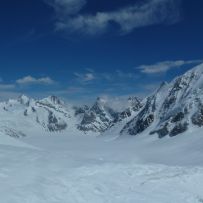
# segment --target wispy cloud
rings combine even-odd
[[[98,74],[97,78],[100,78],[102,80],[106,80],[110,82],[110,81],[114,82],[117,81],[130,80],[134,80],[138,78],[139,76],[139,75],[132,71],[133,72],[125,72],[121,70],[117,69],[118,70],[114,70],[116,71],[112,73],[113,72],[109,72],[99,73]]]
[[[106,32],[113,22],[119,26],[119,31],[124,34],[132,31],[137,28],[142,27],[158,24],[167,23],[171,24],[175,23],[180,20],[180,14],[179,5],[181,0],[148,0],[141,4],[133,4],[119,9],[106,12],[98,12],[93,15],[87,13],[85,14],[81,14],[80,11],[84,6],[88,2],[84,0],[46,0],[46,2],[54,8],[57,16],[56,29],[57,30],[72,32],[77,32],[84,33],[89,35],[93,35],[102,33]]]
[[[0,91],[4,90],[2,91],[11,90],[15,89],[15,85],[13,84],[0,84]]]
[[[156,74],[165,73],[170,70],[172,69],[181,67],[185,65],[194,64],[203,63],[203,60],[192,60],[186,61],[182,60],[179,60],[175,61],[167,61],[159,62],[155,64],[149,65],[142,65],[138,67],[136,67],[136,69],[140,70],[141,73],[148,74]]]
[[[45,0],[43,1],[52,7],[53,7],[56,13],[58,19],[62,19],[62,20],[74,14],[76,14],[83,8],[86,3],[86,0]]]
[[[56,83],[56,82],[49,77],[36,78],[31,76],[27,76],[22,78],[21,78],[17,80],[16,81],[17,84],[22,85],[37,85],[35,84],[44,85],[52,85]]]
[[[92,69],[85,69],[83,73],[81,73],[75,72],[74,74],[76,81],[83,83],[96,82],[101,82],[101,83],[105,81],[111,82],[115,82],[127,80],[133,80],[138,78],[139,76],[140,75],[136,75],[135,72],[125,72],[121,70],[118,69],[113,72],[97,72]]]
[[[84,82],[88,82],[92,81],[96,79],[96,75],[95,77],[94,73],[90,72],[85,73],[83,74],[84,73],[79,73],[75,72],[74,75],[78,81],[84,83]]]

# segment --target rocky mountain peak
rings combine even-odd
[[[128,98],[129,107],[132,108],[133,111],[135,111],[139,110],[142,106],[143,105],[141,99],[139,99],[139,98],[135,96],[132,96]]]
[[[107,102],[104,98],[98,97],[97,98],[95,104],[96,105],[100,106],[104,106]]]
[[[174,79],[171,83],[167,84],[161,85],[154,94],[147,98],[147,101],[143,108],[131,121],[126,124],[121,133],[127,133],[132,135],[136,135],[146,131],[147,129],[151,129],[148,133],[152,134],[157,133],[159,137],[163,137],[167,135],[171,136],[175,136],[193,128],[194,125],[203,126],[202,118],[203,118],[202,110],[203,102],[203,63],[195,68],[185,73],[185,74]]]
[[[103,132],[110,127],[110,126],[114,120],[116,115],[116,113],[112,108],[108,106],[106,100],[100,97],[98,97],[93,105],[89,110],[84,113],[84,116],[81,123],[78,127],[80,130],[84,131],[88,131],[99,132],[99,133]]]
[[[64,102],[61,100],[56,96],[52,95],[53,96],[50,96],[39,101],[41,103],[48,105],[56,106],[60,105],[64,105]]]
[[[20,102],[20,104],[27,105],[28,106],[30,102],[30,98],[25,95],[22,95],[18,97],[18,102]]]
[[[61,105],[65,103],[64,102],[60,100],[57,96],[51,95],[53,96],[49,96],[48,99],[49,101],[50,99],[50,102],[57,105]]]

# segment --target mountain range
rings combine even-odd
[[[126,100],[125,109],[119,111],[114,109],[104,98],[97,98],[93,105],[75,106],[67,104],[54,95],[40,100],[33,99],[23,95],[16,99],[12,99],[0,103],[0,132],[13,137],[23,137],[35,133],[35,134],[63,132],[68,134],[91,135],[99,135],[117,132],[120,136],[127,135],[133,136],[145,134],[152,135],[156,134],[160,139],[166,136],[173,137],[188,131],[193,131],[194,129],[203,127],[203,63],[187,72],[183,75],[176,78],[169,83],[163,82],[155,92],[146,98],[142,100],[135,96],[131,96]]]

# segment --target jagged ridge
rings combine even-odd
[[[161,138],[167,135],[171,136],[175,136],[184,132],[197,126],[199,127],[203,126],[203,63],[195,68],[189,71],[183,75],[173,80],[170,84],[164,83],[160,87],[154,94],[147,98],[147,101],[145,105],[138,115],[125,125],[121,132],[121,134],[127,133],[131,135],[135,135],[139,134],[143,132],[147,132],[150,134],[158,133],[159,137]]]

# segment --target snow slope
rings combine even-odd
[[[27,148],[36,149],[36,148],[28,144],[26,144],[19,140],[15,139],[12,138],[1,133],[0,134],[0,147],[7,146],[14,147],[18,147]]]
[[[43,135],[48,134],[66,131],[68,135],[68,133],[78,135],[83,133],[77,129],[78,119],[75,115],[75,112],[71,105],[65,104],[55,96],[51,96],[47,98],[40,100],[35,100],[26,96],[22,95],[17,99],[11,99],[5,102],[0,102],[0,132],[9,136],[17,138],[39,134]]]
[[[12,137],[10,145],[1,143],[0,148],[0,202],[5,203],[95,203],[131,203],[135,202],[142,203],[201,203],[203,199],[203,137],[199,134],[192,136],[189,134],[168,139],[159,139],[155,136],[148,136],[121,138],[113,141],[109,141],[106,136],[97,138],[93,137],[63,136],[56,135],[49,136],[32,136],[23,139],[24,143],[18,144],[22,141],[14,142]],[[31,144],[36,148],[28,148]]]
[[[182,75],[176,78],[169,84],[163,83],[160,87],[155,93],[148,97],[145,105],[138,115],[134,117],[131,121],[127,123],[121,131],[122,134],[138,135],[143,133],[146,134],[158,134],[159,138],[164,138],[162,137],[168,136],[172,137],[191,130],[197,127],[203,127],[203,63]]]

